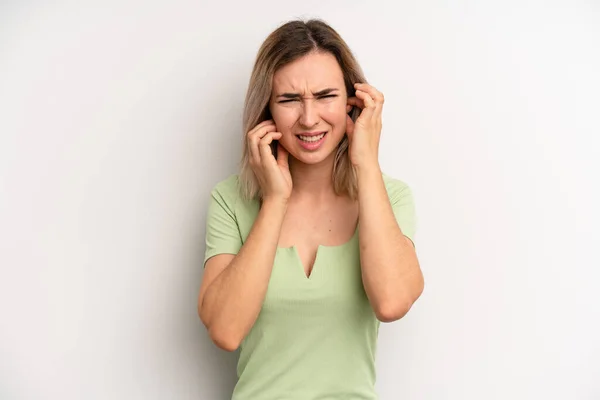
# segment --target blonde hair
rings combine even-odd
[[[246,134],[261,122],[271,118],[269,107],[269,100],[271,96],[273,76],[278,69],[312,52],[325,52],[333,55],[341,67],[348,97],[355,96],[354,84],[358,82],[366,82],[362,70],[348,46],[338,33],[324,21],[313,19],[306,21],[296,20],[285,23],[270,34],[263,43],[258,52],[250,79],[245,101],[243,115],[243,146],[239,177],[241,194],[247,200],[263,197],[255,175],[249,164],[249,153],[246,143]],[[357,199],[357,177],[348,155],[348,138],[345,134],[336,151],[332,179],[335,193],[339,195],[347,195],[353,199]],[[355,107],[350,115],[354,122],[358,116],[359,111]]]

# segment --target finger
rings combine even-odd
[[[362,91],[363,90],[357,90],[356,93],[357,98],[361,99],[363,102],[365,106],[362,111],[360,117],[365,118],[373,116],[376,106],[374,101],[371,96],[367,93]]]
[[[259,148],[259,142],[267,133],[276,131],[276,128],[274,124],[264,123],[265,124],[260,124],[248,134],[248,138],[247,142],[249,147],[250,153],[252,157],[252,161],[257,164],[260,163],[261,158]]]
[[[257,136],[260,138],[263,137],[265,133],[272,131],[276,131],[276,127],[275,123],[269,120],[267,120],[258,125],[249,132],[248,133],[248,137]]]
[[[368,84],[364,83],[357,83],[354,88],[360,90],[369,94],[377,104],[383,104],[384,102],[384,98],[383,94],[374,87]]]
[[[248,132],[248,135],[252,134],[256,132],[262,128],[267,126],[270,125],[275,125],[274,121],[271,119],[267,120],[266,120],[258,124]]]
[[[349,104],[351,106],[355,106],[361,109],[362,109],[365,107],[364,102],[356,97],[349,97],[347,100],[347,104]]]
[[[356,97],[364,103],[364,108],[374,108],[376,104],[375,101],[369,93],[365,91],[358,89],[356,91]]]
[[[289,169],[289,164],[288,162],[289,158],[289,154],[287,150],[280,144],[282,143],[278,143],[277,154],[278,155],[277,160],[277,164],[282,167],[285,167]]]
[[[272,153],[270,145],[275,139],[278,139],[283,135],[279,132],[269,132],[260,140],[258,146],[260,153],[260,159],[263,166],[267,162],[276,161]]]
[[[250,154],[250,161],[251,165],[256,165],[260,163],[260,153],[258,147],[258,140],[254,140],[250,139],[247,142],[249,154]]]
[[[383,94],[374,87],[368,84],[364,83],[359,83],[355,85],[357,89],[367,93],[374,100],[375,104],[375,109],[374,114],[377,118],[381,116],[384,100]]]

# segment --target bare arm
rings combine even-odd
[[[359,238],[361,269],[363,285],[371,305],[380,321],[389,322],[402,318],[409,310],[423,291],[424,282],[417,256],[412,241],[404,235],[396,219],[385,185],[378,160],[378,151],[382,125],[381,114],[384,98],[383,94],[367,83],[355,83],[356,97],[348,98],[348,105],[358,107],[362,110],[355,123],[348,116],[347,133],[351,139],[350,158],[357,171],[358,181],[359,216]]]
[[[228,254],[219,254],[207,260],[198,300],[198,314],[208,330],[211,338],[218,347],[230,351],[237,349],[254,324],[260,312],[268,286],[283,221],[292,187],[287,151],[279,144],[277,160],[272,154],[270,144],[282,136],[271,119],[262,122],[247,134],[247,150],[250,155],[250,164],[261,187],[264,200],[248,236],[236,255]]]
[[[234,351],[253,326],[260,311],[267,290],[281,228],[286,209],[285,201],[266,200],[261,209],[245,243],[237,255],[218,255],[208,259],[198,301],[198,308],[200,317],[207,328],[212,339],[219,347],[229,351]]]
[[[408,311],[423,291],[424,281],[413,243],[402,232],[395,218],[379,167],[374,164],[358,169],[359,193],[359,217],[360,223],[359,232],[360,254],[362,269],[362,278],[366,293],[377,316],[382,322],[389,322],[402,318]]]

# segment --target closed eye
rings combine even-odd
[[[327,95],[319,96],[318,99],[333,98],[338,96],[335,94],[329,94],[331,95]],[[287,103],[297,101],[300,99],[286,99],[288,100],[283,100],[277,102],[280,104]]]

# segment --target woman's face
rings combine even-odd
[[[320,163],[333,153],[344,136],[346,129],[346,119],[349,108],[342,70],[334,56],[330,53],[316,52],[307,55],[279,69],[274,75],[272,92],[269,107],[278,131],[282,133],[280,143],[295,159],[306,164]]]

